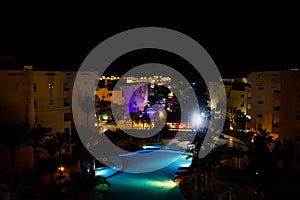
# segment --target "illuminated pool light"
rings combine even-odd
[[[144,180],[143,183],[144,181],[144,185],[150,186],[152,187],[156,187],[168,189],[171,189],[177,186],[177,183],[175,181],[171,180],[164,180],[160,181],[154,180]]]
[[[106,178],[112,175],[118,171],[119,170],[107,167],[99,167],[101,168],[96,168],[95,171],[95,176],[100,176],[104,178]]]

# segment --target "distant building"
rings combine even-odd
[[[253,72],[248,76],[248,80],[251,85],[247,92],[252,96],[248,100],[247,111],[251,118],[249,125],[253,131],[259,131],[260,129],[264,129],[273,134],[274,137],[279,137],[279,139],[290,139],[294,140],[298,137],[300,137],[300,70],[289,70],[285,71],[275,71]]]
[[[228,79],[224,78],[223,80],[225,88],[227,100],[227,107],[231,107],[234,108],[234,107],[240,110],[244,113],[246,114],[247,112],[246,108],[247,102],[248,93],[247,92],[247,88],[249,85],[246,78],[240,78]]]
[[[250,85],[252,86],[248,88],[249,97],[247,103],[247,111],[251,118],[249,125],[252,131],[258,131],[262,129],[268,132],[272,132],[273,131],[272,127],[273,107],[274,98],[273,94],[274,92],[274,88],[272,88],[272,84],[273,80],[281,71],[266,71],[264,72],[253,72],[249,74],[247,78]]]
[[[25,67],[24,70],[2,70],[0,73],[0,89],[2,93],[0,97],[0,111],[1,109],[0,121],[9,126],[14,122],[21,123],[28,122],[32,127],[39,124],[46,128],[51,128],[53,133],[56,132],[64,132],[71,135],[71,123],[72,119],[71,106],[72,92],[73,82],[77,72],[49,71],[31,71],[32,67]],[[33,153],[25,153],[24,149],[19,151],[16,162],[21,162],[20,157],[28,157],[27,161],[32,159],[29,155],[33,155]],[[16,170],[27,170],[34,166],[25,163],[16,163]],[[66,147],[67,151],[71,152],[70,147]],[[65,153],[64,148],[61,153]],[[33,150],[29,148],[28,150]]]
[[[273,99],[274,97],[273,103],[272,132],[280,134],[280,138],[285,139],[300,140],[300,70],[293,69],[295,70],[281,71],[273,80],[272,84],[273,92]]]
[[[71,121],[70,117],[71,113],[71,95],[73,82],[75,74],[74,72],[50,71],[33,71],[11,70],[3,70],[0,74],[0,88],[3,95],[0,96],[1,102],[0,108],[2,112],[7,114],[0,116],[0,121],[4,122],[8,125],[14,121],[21,122],[27,122],[32,125],[36,125],[40,124],[44,127],[52,128],[53,132],[66,132],[70,133],[71,129]]]

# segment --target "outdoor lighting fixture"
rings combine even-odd
[[[202,122],[202,118],[200,114],[196,113],[194,113],[192,117],[192,122],[195,123],[196,127],[200,127],[199,126]]]
[[[171,189],[177,186],[177,183],[172,180],[166,180],[164,181],[152,181],[148,182],[149,185],[154,186],[163,187],[167,189]]]
[[[167,181],[165,181],[161,183],[161,186],[168,188],[171,188],[169,189],[176,187],[177,185],[177,183],[171,180]]]
[[[62,166],[58,167],[58,171],[61,172],[65,171],[64,170],[64,168],[65,167]]]

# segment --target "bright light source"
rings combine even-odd
[[[201,116],[204,117],[205,115],[204,111],[203,113],[202,111]]]
[[[202,118],[200,114],[198,113],[194,113],[192,117],[192,122],[195,123],[196,126],[199,126],[202,122]]]
[[[147,182],[150,184],[148,185],[154,186],[163,187],[167,189],[171,189],[177,186],[177,183],[172,180],[167,180],[163,181],[153,181]]]
[[[58,167],[58,171],[63,172],[64,171],[64,167],[62,166],[60,167]]]
[[[168,188],[173,188],[177,186],[177,183],[171,180],[163,182],[162,181],[162,186]]]

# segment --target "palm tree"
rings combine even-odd
[[[57,140],[58,149],[60,164],[63,164],[61,163],[62,161],[62,151],[61,151],[64,146],[66,145],[67,141],[67,134],[64,132],[58,132],[54,133],[54,134]]]
[[[245,128],[245,124],[247,119],[245,113],[239,109],[235,107],[228,107],[227,110],[226,115],[225,126],[225,130],[229,130],[227,129],[233,130],[234,128],[236,129],[240,129],[244,130]]]
[[[6,125],[2,123],[1,126],[1,132],[3,132],[3,136],[1,140],[1,145],[3,145],[5,150],[9,155],[10,165],[10,170],[12,178],[14,177],[15,171],[16,151],[18,149],[24,144],[25,139],[27,135],[28,130],[25,123],[17,123],[15,120],[10,126],[6,126]]]
[[[62,148],[66,145],[67,141],[67,134],[64,132],[55,132],[54,134],[50,133],[45,135],[45,136],[43,139],[43,148],[46,150],[50,157],[51,169],[51,183],[54,183],[54,177],[53,173],[54,169],[54,156],[58,153],[60,165],[61,167],[62,161]]]
[[[38,164],[40,149],[43,148],[43,142],[42,144],[43,139],[46,135],[47,134],[51,132],[51,128],[45,128],[40,125],[34,126],[31,129],[30,126],[28,123],[28,128],[29,130],[27,138],[26,136],[26,140],[27,140],[25,145],[31,146],[33,150],[34,156],[34,169],[36,170],[38,167],[37,162]]]
[[[81,103],[81,107],[83,112],[86,113],[86,126],[88,127],[89,122],[88,124],[90,114],[94,111],[92,110],[94,110],[96,109],[92,107],[94,106],[95,108],[95,101],[92,100],[94,99],[90,96],[85,96],[85,97]]]
[[[57,136],[54,134],[46,134],[48,135],[44,137],[43,142],[43,148],[46,150],[50,157],[50,161],[51,179],[51,184],[55,183],[54,182],[54,173],[53,175],[54,167],[54,158],[55,154],[59,152],[60,147],[59,146],[59,142]]]

